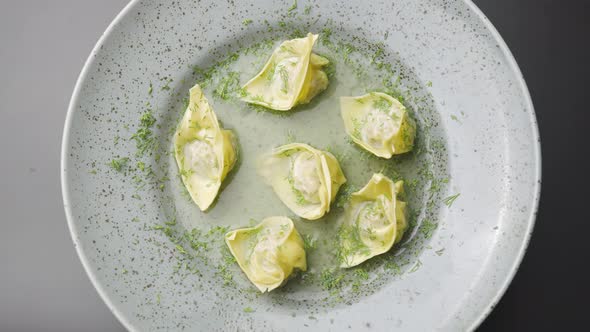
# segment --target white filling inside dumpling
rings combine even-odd
[[[271,86],[272,91],[275,95],[280,93],[285,95],[289,94],[290,89],[294,88],[296,76],[293,72],[297,65],[300,60],[298,57],[289,57],[279,62],[276,66],[273,74]]]
[[[250,257],[249,262],[251,264],[251,268],[255,271],[263,272],[262,274],[265,278],[258,278],[254,277],[254,282],[259,282],[271,280],[274,282],[281,282],[284,277],[284,273],[280,266],[279,258],[277,254],[277,249],[280,244],[274,236],[269,236],[271,235],[268,229],[266,231],[267,234],[260,237],[253,250]]]
[[[199,140],[195,140],[185,144],[183,154],[184,152],[185,165],[189,166],[191,171],[198,175],[209,178],[214,179],[218,173],[218,166],[217,157],[213,148],[209,143]]]
[[[380,200],[375,201],[367,201],[362,203],[358,210],[357,219],[357,223],[361,238],[364,243],[368,245],[376,241],[380,247],[385,243],[383,236],[389,232],[391,222],[385,212]]]
[[[372,109],[367,115],[365,124],[362,128],[361,133],[363,140],[372,146],[378,148],[383,148],[388,141],[392,138],[397,128],[390,114],[388,114],[383,111]]]
[[[292,175],[294,188],[300,192],[308,202],[316,203],[320,201],[319,196],[319,189],[321,185],[318,169],[318,161],[315,155],[309,152],[300,152],[294,160]]]

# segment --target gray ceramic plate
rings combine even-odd
[[[498,301],[518,267],[532,230],[540,191],[540,151],[535,115],[525,83],[510,52],[490,23],[471,2],[434,0],[288,2],[276,1],[133,1],[121,12],[98,42],[81,73],[70,104],[63,137],[62,178],[64,204],[74,243],[93,284],[113,312],[129,330],[344,330],[467,330],[475,328]],[[297,228],[317,245],[308,251],[309,273],[298,275],[283,288],[260,296],[224,251],[221,228],[237,228],[270,215],[293,215],[259,179],[254,168],[256,156],[276,145],[293,139],[331,150],[338,156],[352,188],[366,183],[372,172],[381,171],[406,180],[407,198],[411,208],[411,230],[394,250],[350,271],[334,269],[330,249],[341,208],[335,205],[329,216],[315,223],[295,219]],[[182,111],[189,87],[201,82],[223,125],[236,131],[240,144],[240,161],[227,180],[217,202],[208,213],[201,213],[183,191],[171,151],[170,139]],[[269,113],[243,104],[235,98],[236,88],[258,70],[277,42],[311,31],[321,35],[315,51],[332,59],[330,88],[310,104],[287,114]],[[347,140],[338,108],[339,95],[356,95],[373,90],[385,90],[403,99],[419,124],[416,150],[389,162],[372,158]],[[152,113],[154,121],[139,121],[146,112]]]

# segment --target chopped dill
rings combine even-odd
[[[245,307],[244,309],[243,307],[243,311],[246,313],[251,313],[255,311],[253,308],[249,307]]]
[[[454,202],[460,195],[460,193],[458,193],[454,195],[448,197],[443,200],[444,204],[448,206],[446,207],[451,207],[451,206]]]
[[[189,255],[187,251],[186,251],[184,247],[179,244],[178,243],[175,247],[180,253],[185,255]]]
[[[306,252],[310,250],[312,250],[316,248],[316,241],[313,236],[306,234],[305,233],[302,237],[304,244],[304,248]]]
[[[354,192],[358,191],[358,189],[356,186],[346,183],[341,186],[341,187],[338,193],[338,195],[336,199],[336,206],[339,208],[344,208],[348,201],[349,201],[350,197]]]
[[[387,113],[391,110],[392,103],[387,99],[382,97],[380,97],[375,100],[374,101],[372,106],[374,108]]]
[[[166,81],[165,85],[161,87],[162,92],[163,91],[167,91],[171,89],[172,88],[168,85],[174,81],[171,79],[166,79]]]
[[[126,167],[129,160],[129,158],[125,157],[117,159],[112,159],[109,165],[110,165],[111,168],[118,172],[121,172]]]
[[[244,19],[242,23],[243,23],[243,25],[247,26],[253,22],[253,20],[251,19]]]
[[[135,154],[139,157],[143,156],[147,152],[154,147],[156,142],[151,129],[155,123],[156,120],[149,110],[140,116],[140,123],[139,128],[136,133],[130,137],[136,141],[137,154]]]
[[[145,163],[141,161],[138,161],[137,164],[137,168],[142,171],[146,170],[145,169]]]
[[[237,72],[231,71],[224,76],[221,80],[219,84],[214,91],[214,95],[224,100],[228,100],[233,96],[238,96],[241,89],[239,82],[239,75]]]
[[[337,289],[341,287],[341,284],[344,278],[344,275],[340,273],[337,273],[336,270],[332,270],[327,269],[323,271],[322,271],[320,275],[320,281],[323,288],[327,290],[332,290]]]
[[[419,260],[417,260],[417,261],[413,267],[407,272],[409,273],[413,273],[417,271],[422,265],[422,262]]]
[[[294,0],[293,4],[287,9],[289,10],[287,10],[289,14],[293,14],[293,13],[297,8],[298,7],[297,0]]]
[[[438,224],[432,222],[428,219],[424,219],[421,224],[419,230],[423,235],[426,239],[427,239],[431,238],[434,232],[437,228]]]
[[[352,226],[344,225],[339,228],[338,233],[339,242],[337,250],[337,255],[339,262],[344,263],[348,262],[349,256],[358,254],[367,256],[370,254],[370,250],[362,240],[361,240],[358,228]]]

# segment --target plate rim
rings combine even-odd
[[[465,4],[479,19],[497,43],[510,68],[515,74],[518,85],[522,93],[529,118],[529,123],[531,127],[533,140],[532,151],[535,164],[534,172],[535,182],[533,189],[532,204],[527,221],[526,231],[518,252],[508,272],[493,296],[489,297],[484,309],[468,326],[469,331],[476,330],[496,306],[507,290],[515,276],[527,251],[534,228],[540,200],[542,181],[542,166],[541,143],[536,114],[530,93],[523,75],[513,55],[503,38],[488,18],[472,0],[458,0]],[[115,305],[107,295],[104,287],[91,270],[91,265],[83,248],[79,243],[78,230],[71,209],[69,192],[67,188],[66,175],[68,171],[66,167],[67,151],[69,145],[73,114],[79,101],[83,83],[87,78],[90,66],[94,61],[96,55],[107,38],[109,38],[112,32],[134,7],[139,4],[141,0],[130,0],[109,24],[96,43],[87,58],[77,79],[68,107],[62,135],[60,159],[60,178],[63,204],[70,235],[79,258],[87,275],[100,297],[114,315],[129,332],[138,330]]]

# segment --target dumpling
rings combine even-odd
[[[207,210],[216,197],[222,182],[235,163],[236,159],[236,144],[235,137],[232,131],[220,128],[217,118],[198,84],[190,89],[190,95],[189,104],[176,131],[174,143],[175,149],[175,156],[180,172],[182,180],[193,200],[199,207],[203,211]]]
[[[341,185],[347,181],[337,160],[331,153],[319,150],[302,143],[293,143],[276,148],[268,155],[263,157],[260,166],[260,173],[272,187],[283,203],[297,215],[308,220],[315,220],[321,217],[330,210],[330,204],[334,199]]]
[[[354,142],[370,152],[382,158],[390,158],[395,154],[401,154],[413,149],[416,127],[415,122],[409,115],[405,107],[396,99],[384,93],[374,92],[358,97],[340,97],[341,111],[346,131],[352,138]]]
[[[352,194],[345,211],[344,219],[338,234],[339,238],[339,256],[341,267],[346,268],[355,266],[375,256],[389,251],[395,243],[400,241],[407,227],[406,212],[406,203],[398,199],[398,194],[403,193],[403,182],[399,181],[395,183],[383,174],[374,174],[368,184],[359,191]]]
[[[330,62],[325,58],[312,53],[312,48],[319,36],[309,33],[306,37],[285,41],[275,50],[261,72],[242,87],[245,95],[242,99],[246,102],[261,105],[274,110],[287,111],[296,105],[307,103],[318,94],[327,88],[329,82],[326,73],[321,69]]]
[[[254,227],[231,231],[225,235],[226,244],[241,268],[246,274],[249,280],[262,292],[270,291],[282,285],[296,268],[305,272],[307,266],[303,240],[295,228],[291,219],[280,216],[265,218],[261,223]]]

